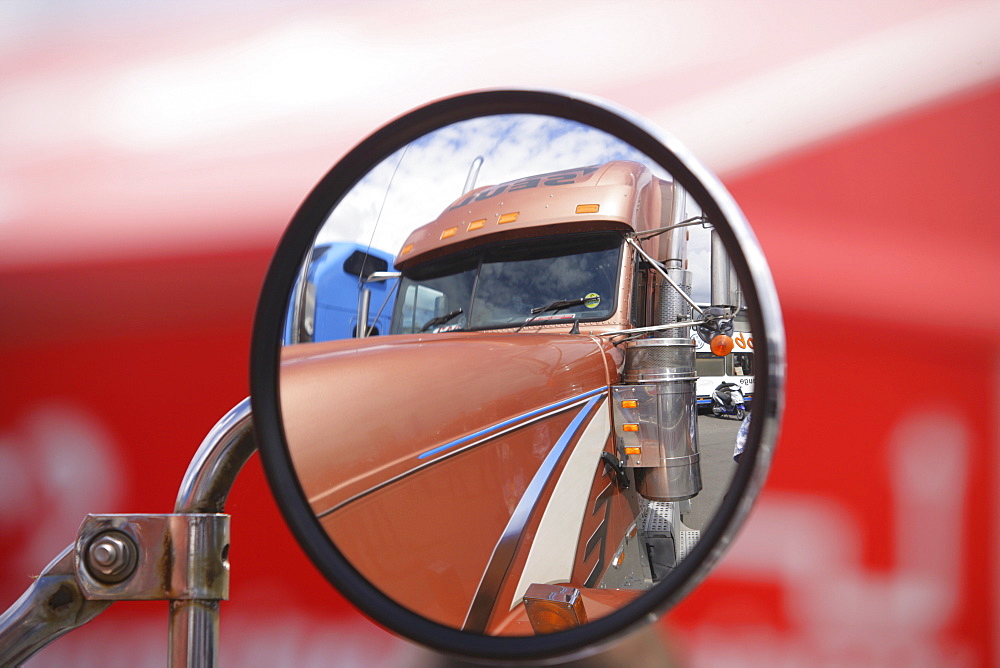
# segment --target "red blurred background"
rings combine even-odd
[[[44,565],[72,540],[86,512],[169,512],[191,454],[214,423],[248,393],[249,337],[254,306],[273,246],[301,198],[336,159],[376,126],[422,101],[468,89],[504,85],[557,87],[599,95],[643,114],[674,133],[722,177],[754,226],[774,273],[788,332],[787,412],[771,476],[749,522],[717,570],[661,623],[684,665],[995,665],[1000,662],[1000,486],[1000,316],[992,304],[1000,246],[995,181],[1000,143],[1000,14],[997,3],[928,1],[878,3],[639,3],[613,8],[593,2],[515,2],[493,11],[458,3],[352,5],[348,3],[9,3],[0,10],[0,442],[0,609],[14,601]],[[226,510],[233,515],[232,597],[222,608],[222,665],[414,665],[428,657],[366,621],[315,573],[282,524],[255,456],[237,481]],[[42,651],[32,665],[162,665],[166,655],[166,605],[119,602],[101,617]]]

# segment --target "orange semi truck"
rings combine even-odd
[[[389,335],[283,347],[279,387],[287,445],[314,513],[340,552],[373,584],[401,604],[446,626],[495,636],[546,633],[599,617],[621,606],[669,574],[699,536],[681,520],[703,488],[697,426],[695,352],[698,335],[723,355],[738,303],[701,308],[692,299],[687,243],[689,229],[708,226],[678,187],[636,162],[618,161],[517,179],[473,190],[447,206],[436,219],[410,232],[394,263],[400,273]]]

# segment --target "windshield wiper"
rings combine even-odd
[[[545,306],[533,308],[529,311],[532,315],[536,315],[550,311],[557,311],[574,306],[582,305],[594,299],[585,297],[583,298],[568,300],[556,300]]]
[[[423,332],[431,327],[444,324],[463,313],[463,309],[460,307],[451,312],[431,319],[425,323],[419,331]]]
[[[568,300],[556,300],[545,306],[533,308],[529,311],[532,317],[530,317],[515,331],[519,332],[525,327],[537,320],[540,314],[551,311],[556,313],[560,310],[574,306],[583,305],[594,301],[594,297],[583,297],[583,298]],[[572,314],[574,320],[574,324],[570,333],[579,333],[579,323],[577,314]]]

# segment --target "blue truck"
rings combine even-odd
[[[394,258],[388,253],[352,242],[336,242],[316,245],[303,265],[303,269],[297,281],[286,319],[284,338],[285,344],[305,343],[383,334],[388,332],[398,280],[391,271]],[[366,315],[366,327],[359,329],[359,314]]]

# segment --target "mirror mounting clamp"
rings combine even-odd
[[[74,551],[75,573],[84,596],[93,600],[227,600],[229,591],[229,569],[228,560],[230,515],[200,513],[196,514],[88,515],[80,529]],[[114,572],[115,561],[125,567],[120,574]],[[133,565],[130,572],[124,572],[129,562]]]
[[[19,665],[60,636],[92,620],[116,600],[170,600],[169,665],[217,666],[219,601],[228,599],[229,575],[228,557],[230,516],[222,513],[229,491],[243,465],[256,450],[249,400],[245,399],[222,418],[206,436],[190,464],[180,486],[173,514],[89,515],[81,526],[76,542],[63,550],[14,604],[0,616],[0,665]]]

